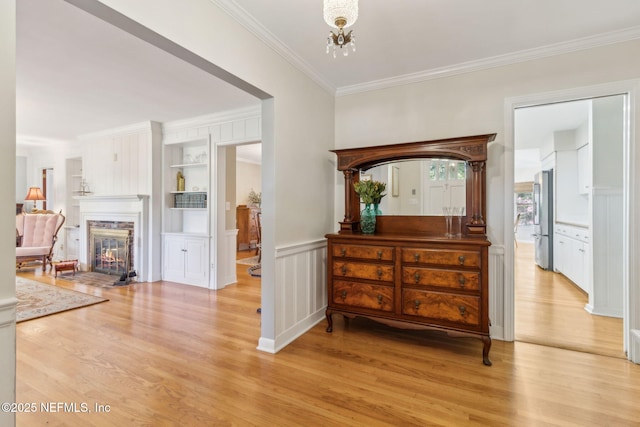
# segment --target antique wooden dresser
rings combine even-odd
[[[485,203],[487,144],[495,138],[495,134],[381,146],[336,150],[339,170],[343,172],[345,180],[345,216],[338,233],[328,235],[328,306],[326,312],[328,323],[327,332],[333,332],[333,314],[343,314],[346,319],[358,316],[364,317],[399,328],[440,330],[457,337],[477,337],[483,341],[483,364],[490,365],[489,353],[491,345],[488,310],[488,248],[490,244],[486,237]],[[463,199],[465,214],[456,218],[461,224],[459,235],[448,233],[445,216],[433,215],[378,215],[375,234],[360,233],[359,224],[360,201],[352,185],[360,179],[361,174],[378,165],[390,165],[410,159],[418,159],[433,167],[422,175],[422,180],[431,178],[438,182],[438,167],[445,158],[444,177],[451,172],[465,181]],[[388,186],[389,193],[402,197],[395,181]]]

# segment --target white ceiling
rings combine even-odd
[[[259,105],[259,100],[225,83],[205,72],[61,0],[18,0],[17,5],[17,132],[22,142],[38,143],[40,139],[72,140],[79,135],[151,120],[162,122],[184,119],[251,106]]]
[[[241,20],[244,11],[263,26],[261,35],[282,43],[331,87],[345,89],[390,79],[397,80],[398,76],[438,75],[445,71],[462,70],[470,66],[497,64],[507,61],[539,56],[551,52],[564,51],[620,39],[640,37],[640,2],[636,0],[484,0],[363,0],[359,2],[359,18],[350,29],[356,36],[357,51],[345,58],[339,55],[336,59],[325,53],[326,40],[330,27],[323,21],[322,0],[212,0],[226,7]],[[255,27],[248,19],[246,24]]]
[[[591,102],[588,100],[579,100],[577,101],[566,102],[516,109],[514,116],[514,139],[515,149],[529,149],[540,148],[542,144],[547,143],[553,140],[553,133],[556,131],[577,129],[584,123],[588,121],[591,107]]]
[[[226,10],[293,63],[329,90],[339,94],[416,79],[432,78],[452,72],[459,72],[640,37],[640,0],[517,0],[393,0],[368,0],[360,2],[360,16],[353,28],[357,41],[357,51],[347,57],[325,55],[325,43],[329,28],[322,19],[322,0],[210,0]],[[113,27],[61,0],[19,0],[17,6],[17,130],[22,140],[73,139],[78,135],[148,120],[169,121],[257,105],[257,99]]]

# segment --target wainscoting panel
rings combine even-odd
[[[276,264],[275,269],[276,287],[275,319],[276,325],[276,338],[273,349],[277,352],[325,318],[325,310],[327,303],[326,278],[326,240],[322,240],[276,248]]]
[[[504,256],[504,246],[489,246],[489,316],[491,324],[490,331],[492,339],[504,340],[504,327],[505,319],[504,312],[505,305]]]
[[[594,188],[592,196],[593,200],[593,221],[591,249],[593,251],[592,264],[590,259],[589,264],[593,266],[592,274],[593,282],[591,287],[593,291],[589,296],[589,301],[587,309],[592,314],[616,317],[622,318],[623,314],[624,277],[623,272],[623,195],[621,190],[600,189]]]
[[[230,230],[225,230],[223,243],[218,246],[217,265],[218,275],[211,273],[212,282],[209,287],[212,289],[221,289],[229,285],[237,282],[236,265],[236,247],[237,229]],[[213,281],[217,276],[217,281],[213,283]]]

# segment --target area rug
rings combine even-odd
[[[16,276],[16,296],[18,301],[16,311],[16,322],[20,322],[95,304],[108,301],[108,299],[50,285]]]
[[[90,272],[76,272],[76,275],[69,274],[59,275],[58,278],[96,287],[103,288],[116,288],[136,283],[134,280],[127,282],[120,282],[120,276],[103,274],[104,273]],[[118,281],[118,285],[114,284]]]
[[[248,272],[250,276],[255,277],[261,277],[261,264],[258,264],[248,268]]]
[[[250,257],[239,259],[238,258],[236,262],[239,264],[246,265],[255,265],[259,264],[259,260],[258,262],[259,257],[258,255]]]

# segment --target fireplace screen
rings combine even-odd
[[[131,267],[131,230],[126,230],[112,229],[92,228],[90,231],[90,262],[92,271],[115,275],[121,275],[130,271]]]

